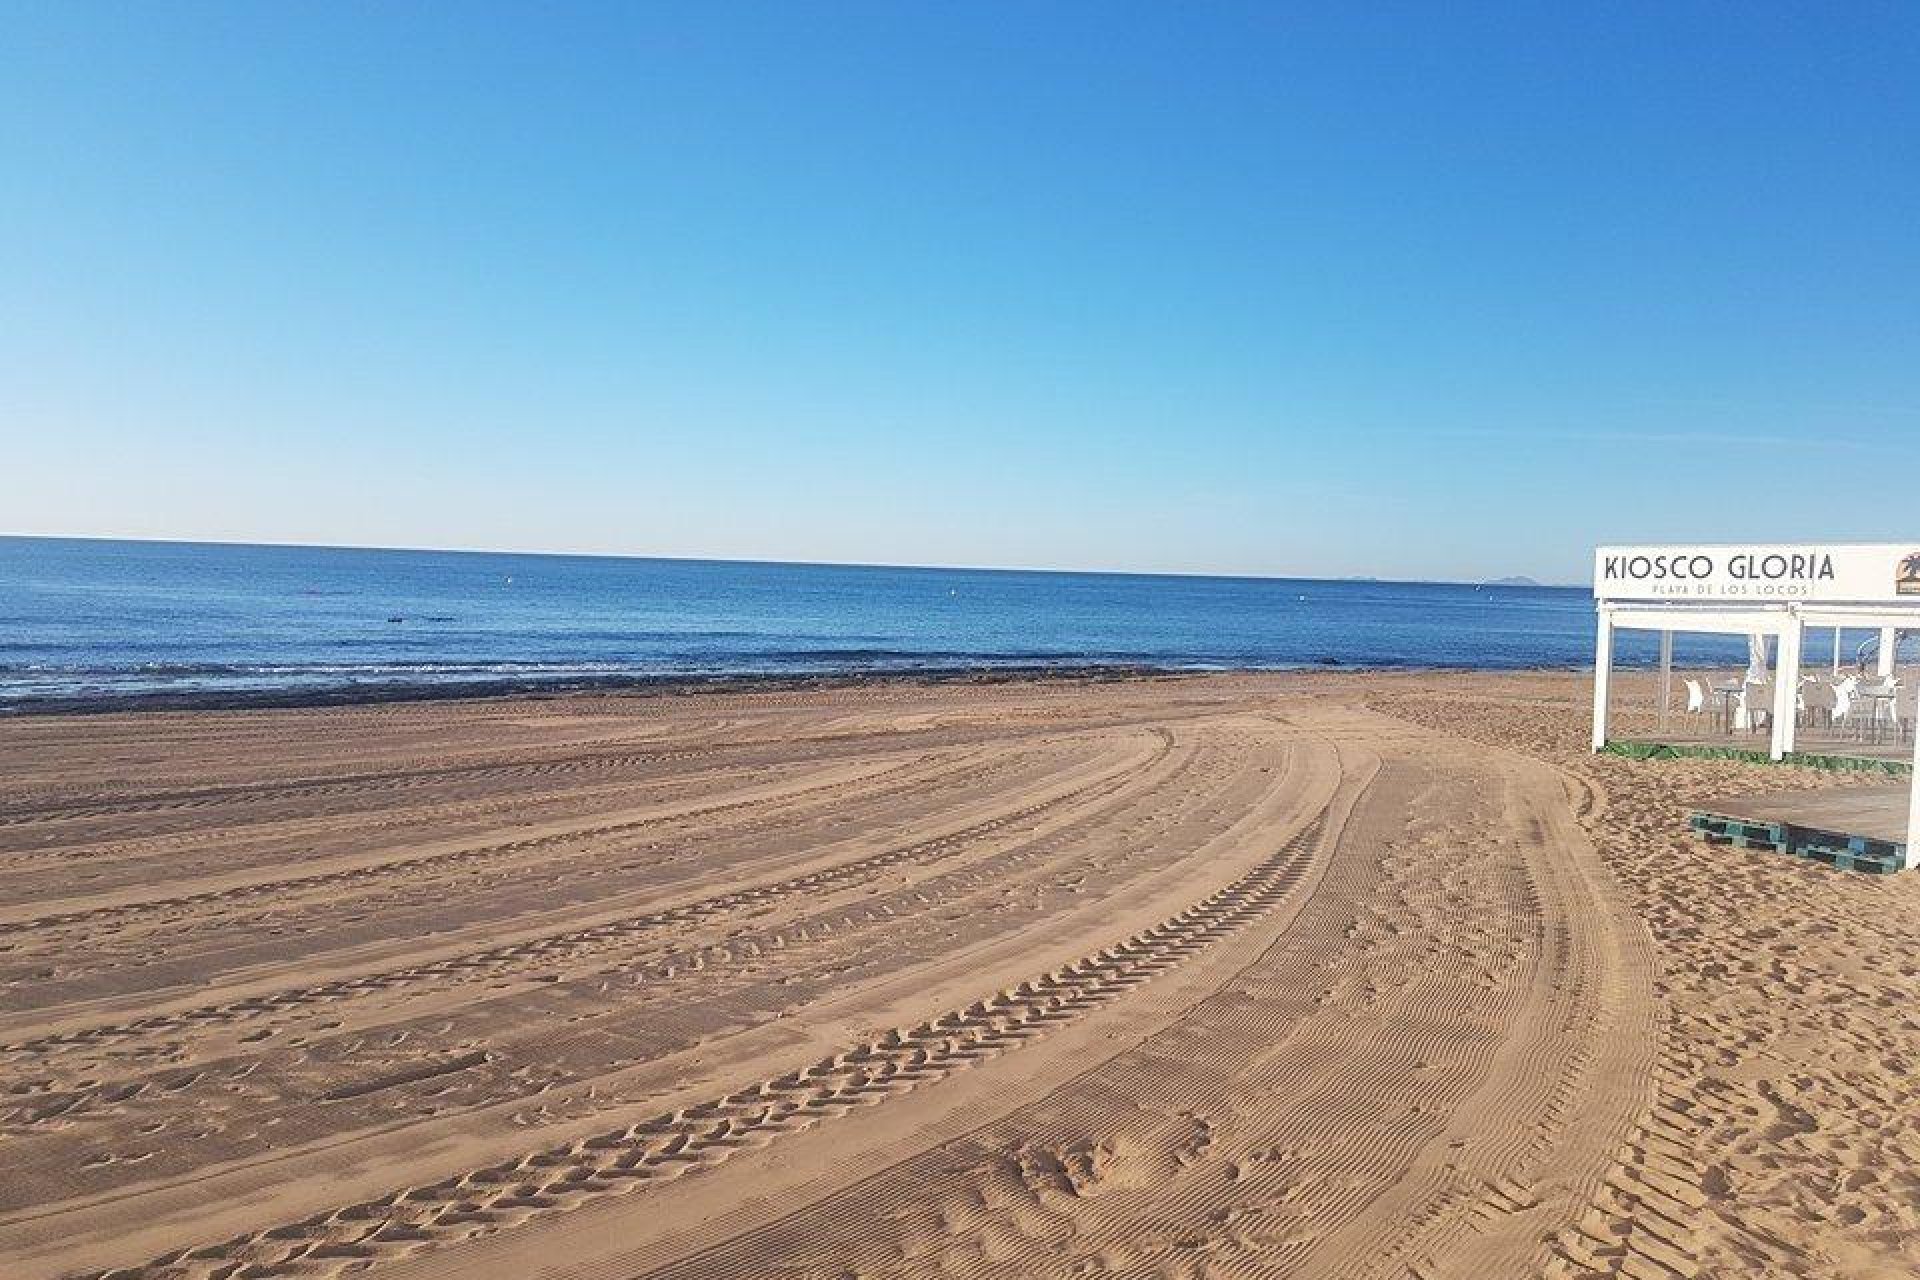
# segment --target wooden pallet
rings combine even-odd
[[[1905,845],[1894,842],[1797,826],[1793,824],[1752,820],[1696,811],[1689,815],[1689,826],[1711,843],[1778,852],[1805,858],[1841,869],[1884,875],[1904,869]]]

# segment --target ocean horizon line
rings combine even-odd
[[[890,571],[1202,580],[1228,582],[1373,583],[1392,586],[1490,587],[1590,592],[1591,584],[1543,581],[1519,574],[1472,578],[1407,578],[1366,574],[1334,575],[1270,573],[1237,573],[1191,570],[1142,570],[1048,566],[900,563],[865,560],[787,559],[747,556],[717,556],[445,546],[398,546],[373,543],[262,541],[209,538],[154,538],[111,535],[24,533],[0,532],[0,541],[48,542],[246,549],[521,557],[550,559],[837,569],[873,569]]]

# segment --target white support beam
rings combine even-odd
[[[1674,639],[1672,630],[1660,632],[1660,701],[1658,723],[1663,732],[1668,728],[1672,703],[1673,655]]]
[[[1792,619],[1785,609],[1757,609],[1743,612],[1724,609],[1669,609],[1610,606],[1601,610],[1615,629],[1696,633],[1753,635],[1777,635]]]
[[[1883,678],[1893,673],[1897,646],[1897,631],[1892,627],[1882,627],[1879,634],[1879,647],[1877,667],[1877,674]]]
[[[1592,748],[1596,753],[1606,744],[1611,670],[1613,655],[1613,621],[1608,612],[1603,610],[1597,613],[1597,631],[1595,656],[1594,701],[1592,733]]]
[[[1915,735],[1914,771],[1909,783],[1909,807],[1904,867],[1910,870],[1920,865],[1920,727],[1916,727]]]
[[[1890,605],[1854,605],[1810,604],[1795,606],[1794,610],[1808,626],[1841,626],[1860,630],[1920,628],[1920,596],[1915,596],[1910,604]]]
[[[1796,616],[1781,633],[1776,646],[1770,751],[1771,759],[1780,760],[1794,749],[1800,666],[1800,656],[1803,628]]]
[[[1843,628],[1836,624],[1833,629],[1832,674],[1836,677],[1840,675],[1842,660]]]

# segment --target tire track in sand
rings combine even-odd
[[[1549,1280],[1597,1280],[1623,1275],[1638,1280],[1690,1280],[1701,1271],[1694,1219],[1710,1199],[1706,1187],[1708,1168],[1696,1155],[1698,1140],[1732,1104],[1709,1090],[1694,1090],[1673,1067],[1666,1010],[1648,1009],[1649,1026],[1640,1028],[1653,1079],[1652,1097],[1620,1141],[1615,1154],[1574,1221],[1545,1236],[1546,1255],[1535,1270]],[[1536,741],[1521,756],[1559,776],[1572,818],[1594,846],[1603,842],[1614,817],[1612,796],[1589,771],[1548,759]],[[1419,701],[1406,698],[1375,699],[1381,712],[1469,741],[1478,741]],[[1490,1218],[1525,1210],[1525,1197],[1491,1187],[1486,1201]],[[1657,965],[1650,955],[1642,961],[1650,970]]]
[[[438,871],[462,865],[530,854],[582,840],[618,837],[665,823],[693,818],[709,819],[735,812],[763,809],[770,803],[803,802],[821,793],[887,781],[930,763],[935,757],[924,756],[895,765],[788,786],[755,788],[708,800],[669,802],[643,817],[612,823],[577,826],[541,835],[418,856],[362,863],[332,871],[241,884],[185,894],[97,906],[27,918],[0,921],[0,937],[76,925],[116,924],[153,914],[207,906],[226,906],[262,898],[271,899],[306,891],[347,886],[394,875]]]
[[[665,1115],[421,1186],[208,1246],[173,1251],[142,1264],[96,1272],[92,1280],[230,1280],[238,1276],[330,1276],[558,1213],[724,1162],[737,1153],[928,1085],[984,1059],[1011,1052],[1112,1002],[1261,918],[1290,896],[1314,859],[1325,811],[1283,846],[1238,878],[1161,922],[1065,966],[909,1028],[894,1029],[808,1066]]]
[[[400,773],[381,772],[275,782],[122,794],[101,793],[0,806],[0,828],[108,817],[195,812],[225,804],[264,803],[412,791],[450,782],[529,778],[570,778],[583,772],[694,758],[711,753],[715,748],[699,748],[586,755],[524,764],[509,763],[446,767]]]
[[[1027,1107],[847,1186],[823,1173],[785,1217],[764,1217],[770,1176],[725,1225],[664,1232],[606,1262],[580,1260],[572,1275],[668,1275],[683,1280],[861,1275],[1027,1277],[1043,1275],[1445,1277],[1540,1275],[1554,1229],[1576,1216],[1643,1098],[1649,1012],[1645,946],[1615,934],[1632,919],[1616,912],[1595,856],[1562,840],[1569,816],[1555,779],[1538,768],[1489,774],[1472,759],[1431,761],[1422,749],[1419,772],[1390,763],[1331,853],[1327,878],[1278,943],[1181,1023]],[[407,1273],[450,1275],[454,1257]]]
[[[652,956],[640,968],[598,967],[570,979],[575,986],[599,985],[604,993],[617,978],[646,986],[649,1009],[680,1000],[729,999],[736,987],[725,978],[730,970],[776,951],[790,967],[812,949],[841,948],[870,929],[898,926],[916,912],[937,912],[969,897],[1000,892],[1056,872],[1051,863],[1086,833],[1077,823],[1019,839],[978,862],[964,864],[928,880],[911,882],[882,896],[823,907],[811,914],[703,943],[689,939],[687,945]],[[63,1128],[144,1094],[186,1098],[194,1087],[224,1088],[232,1071],[248,1069],[244,1059],[179,1069],[142,1079],[112,1080],[73,1089],[34,1091],[0,1110],[0,1138],[27,1133],[45,1125]],[[1190,780],[1201,760],[1191,755],[1161,781],[1156,790],[1172,791],[1191,807],[1216,799],[1215,792]],[[1148,848],[1123,852],[1121,861],[1154,847],[1159,824],[1170,830],[1183,813],[1178,807],[1145,819],[1134,839],[1145,838]],[[431,1012],[398,1025],[416,1032],[444,1016]],[[594,1020],[601,1023],[631,1010],[609,1010]],[[491,1032],[487,1039],[497,1050],[502,1040]],[[566,994],[564,982],[546,990]]]
[[[1173,750],[1173,736],[1164,729],[1154,729],[1158,744],[1150,758],[1130,769],[1103,775],[1094,782],[942,835],[775,882],[748,887],[686,903],[417,964],[137,1018],[37,1036],[0,1045],[0,1060],[36,1059],[64,1049],[122,1043],[140,1038],[235,1023],[429,980],[483,974],[502,965],[521,965],[572,956],[603,945],[626,943],[664,928],[707,921],[737,911],[771,906],[795,895],[835,890],[902,864],[940,861],[961,851],[966,845],[1063,806],[1096,799],[1125,785],[1128,778],[1163,761]]]

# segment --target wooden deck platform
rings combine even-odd
[[[1909,786],[1903,785],[1794,791],[1711,799],[1689,815],[1689,825],[1712,842],[1768,849],[1814,859],[1845,869],[1884,873],[1903,869],[1909,837],[1907,829]]]

